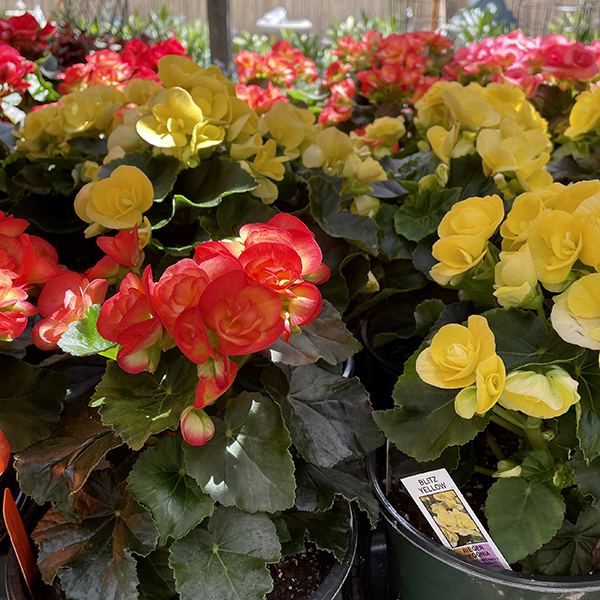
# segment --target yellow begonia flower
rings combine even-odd
[[[159,92],[164,88],[159,84],[152,80],[134,78],[127,82],[123,89],[127,104],[134,104],[138,106],[145,105],[149,101],[151,97]]]
[[[123,165],[116,168],[111,174],[109,178],[86,184],[78,193],[75,200],[75,210],[78,216],[84,221],[92,224],[85,232],[87,238],[102,232],[102,228],[111,229],[131,229],[137,224],[142,223],[143,213],[152,206],[154,194],[151,182],[143,172],[135,167]]]
[[[190,93],[194,101],[200,108],[205,118],[209,120],[214,124],[219,124],[228,123],[231,118],[231,99],[228,93],[227,87],[217,79],[210,77],[201,77],[196,81],[197,85],[192,89]]]
[[[290,103],[282,102],[277,102],[262,117],[261,122],[267,126],[268,131],[277,142],[285,148],[286,155],[292,159],[298,158],[307,147],[315,143],[318,130],[315,124],[316,117],[310,111],[296,107]]]
[[[375,181],[383,181],[387,180],[387,175],[379,163],[371,157],[362,160],[354,154],[350,154],[346,159],[342,173],[342,176],[350,179],[358,185],[366,185]]]
[[[265,177],[258,177],[257,180],[260,186],[250,191],[251,195],[261,199],[264,204],[271,204],[278,198],[278,188],[274,183]],[[245,163],[241,163],[243,169]]]
[[[445,285],[452,282],[455,277],[464,273],[482,261],[487,251],[487,240],[482,237],[455,235],[443,238],[435,242],[432,248],[432,254],[435,259],[440,261],[431,268],[430,275],[439,285]]]
[[[357,195],[354,199],[350,207],[351,213],[366,216],[373,218],[378,211],[381,205],[380,199],[367,195]]]
[[[511,410],[519,411],[529,416],[539,418],[554,418],[567,412],[569,408],[580,400],[580,396],[577,390],[578,382],[571,378],[565,370],[559,367],[552,367],[545,375],[530,371],[515,371],[509,374],[506,378],[504,390],[499,399],[499,403],[504,407]]]
[[[319,132],[316,137],[315,144],[306,149],[303,155],[303,165],[308,168],[325,166],[335,166],[338,162],[347,160],[354,150],[353,144],[351,139],[348,135],[333,127],[329,127]]]
[[[442,97],[454,120],[464,125],[474,127],[492,127],[500,123],[501,117],[489,103],[482,101],[477,93],[467,88],[462,88],[453,92],[446,90],[442,90]]]
[[[503,200],[497,195],[481,197],[472,197],[454,204],[449,212],[443,218],[438,227],[438,234],[441,238],[458,235],[465,236],[481,237],[487,240],[494,232],[504,217]]]
[[[449,91],[452,95],[462,89],[462,85],[457,82],[438,81],[432,86],[427,91],[415,104],[417,111],[417,115],[415,121],[421,131],[426,131],[433,126],[437,125],[449,130],[449,114],[443,99],[442,94],[444,90]]]
[[[350,136],[359,140],[361,143],[370,145],[377,142],[371,150],[371,154],[378,159],[383,157],[392,153],[393,147],[397,144],[399,139],[407,132],[404,123],[404,119],[401,115],[397,117],[383,117],[375,119],[373,122],[365,126],[363,135],[357,136],[354,131],[350,132]]]
[[[597,127],[600,122],[600,90],[597,88],[591,92],[587,91],[582,92],[577,96],[575,104],[571,110],[569,117],[569,127],[565,130],[565,135],[573,139],[577,138]]]
[[[100,130],[106,129],[112,120],[114,114],[125,102],[125,96],[113,87],[97,85],[89,87],[80,92],[74,92],[62,97],[61,101],[63,105],[60,114],[61,131],[68,134],[75,134],[94,128]]]
[[[532,256],[529,248],[526,244],[516,252],[500,252],[500,260],[495,267],[494,295],[503,308],[528,308],[535,309],[540,308],[543,302],[543,296],[537,284],[537,278]]]
[[[212,65],[205,69],[196,64],[193,60],[185,56],[173,55],[167,55],[160,59],[158,65],[158,77],[166,88],[180,87],[189,91],[193,89],[203,77],[210,77],[214,78],[225,85],[230,96],[235,96],[235,88],[234,84],[222,75],[221,71],[216,65]]]
[[[258,116],[244,101],[234,97],[230,97],[231,109],[231,116],[227,130],[227,141],[232,142],[236,140],[243,141],[256,134],[258,130]]]
[[[458,130],[455,126],[449,131],[440,126],[433,126],[426,131],[427,138],[433,151],[439,159],[445,163],[449,163],[454,148],[456,143],[456,137]]]
[[[556,210],[542,216],[537,229],[533,232],[528,241],[536,271],[537,278],[541,283],[558,284],[565,280],[569,274],[572,266],[579,257],[583,246],[582,231],[582,224],[573,216],[565,212]]]
[[[578,346],[595,350],[600,350],[600,273],[594,273],[585,276],[575,282],[563,293],[554,297],[554,304],[551,314],[551,321],[554,329],[563,340]]]
[[[600,192],[600,180],[595,179],[591,180],[576,182],[563,187],[558,193],[549,198],[543,198],[546,208],[567,212],[572,214],[584,200]]]
[[[191,96],[187,91],[181,88],[176,87],[165,90],[158,95],[152,108],[152,115],[141,118],[137,123],[136,129],[141,138],[156,147],[165,148],[182,147],[187,145],[195,127],[205,121],[204,116],[200,108],[196,105]]]
[[[594,268],[600,272],[600,192],[583,201],[574,212],[573,216],[581,222],[582,226],[583,245],[579,259],[585,264]]]
[[[494,354],[478,364],[476,370],[476,385],[468,387],[460,391],[455,398],[455,410],[460,417],[470,419],[476,414],[484,414],[494,406],[498,400],[504,388],[506,373],[505,365],[499,355]]]
[[[539,195],[535,193],[527,192],[520,195],[514,200],[513,205],[506,218],[500,228],[500,233],[503,238],[502,248],[506,250],[516,251],[527,242],[528,238],[537,227],[543,215],[550,211],[545,206]]]
[[[466,388],[476,382],[478,365],[495,355],[495,338],[485,318],[479,315],[471,315],[468,320],[468,326],[453,324],[445,325],[434,335],[430,347],[423,350],[416,359],[416,370],[420,378],[426,383],[433,386],[446,389]]]
[[[283,179],[285,172],[285,168],[282,163],[290,160],[285,156],[276,156],[277,146],[276,142],[271,139],[266,141],[263,147],[259,149],[254,160],[247,163],[253,171],[274,180],[279,181]]]
[[[49,141],[48,136],[56,137],[60,135],[62,131],[60,120],[60,113],[63,107],[56,105],[49,105],[27,114],[22,127],[17,131],[18,139],[16,145],[17,150],[21,150],[35,154],[40,153],[46,146]]]
[[[138,134],[134,124],[134,126],[123,124],[117,126],[110,134],[107,141],[107,146],[109,151],[115,147],[121,147],[127,154],[135,151],[145,143]]]
[[[232,144],[230,150],[230,155],[233,160],[239,161],[244,160],[256,154],[263,146],[263,140],[259,133],[256,133],[243,143]]]
[[[221,127],[207,122],[199,123],[194,127],[190,141],[190,149],[192,153],[196,153],[199,150],[213,147],[220,144],[225,139],[225,130]]]

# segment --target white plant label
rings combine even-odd
[[[441,469],[403,478],[401,481],[435,532],[442,544],[456,552],[484,564],[511,570],[509,565],[465,499],[446,469]]]

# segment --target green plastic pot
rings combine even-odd
[[[600,600],[600,576],[554,577],[536,576],[489,567],[483,567],[474,561],[461,556],[428,538],[403,518],[387,499],[377,477],[377,453],[373,453],[367,459],[367,471],[379,502],[384,524],[388,554],[388,581],[390,588],[390,599],[401,600]]]

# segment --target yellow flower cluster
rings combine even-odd
[[[432,498],[427,498],[427,502],[428,508],[443,534],[453,547],[457,546],[460,538],[467,538],[464,543],[482,543],[485,539],[474,522],[464,508],[464,507],[454,492],[441,492],[443,493],[434,494]]]
[[[499,188],[508,199],[518,191],[538,191],[553,182],[551,176],[544,168],[549,159],[549,152],[552,147],[545,122],[528,101],[520,88],[507,82],[502,84],[493,83],[483,87],[476,83],[463,86],[456,82],[436,82],[415,105],[417,112],[416,122],[422,136],[426,137],[433,151],[443,162],[448,163],[450,159],[477,152],[482,157],[484,174],[494,177]]]
[[[434,280],[442,285],[449,284],[456,285],[461,275],[482,261],[487,251],[487,241],[492,235],[504,217],[503,201],[498,195],[482,197],[473,197],[456,203],[444,217],[438,227],[438,234],[440,238],[433,246],[432,253],[435,259],[439,261],[431,270],[430,274]]]
[[[596,87],[591,91],[586,91],[582,92],[577,96],[575,104],[571,110],[569,117],[569,126],[564,133],[568,138],[576,139],[594,130],[599,133],[598,127],[600,124],[600,87]]]

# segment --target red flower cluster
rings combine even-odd
[[[23,332],[27,323],[27,317],[37,313],[37,309],[27,301],[28,291],[33,287],[43,285],[66,270],[59,266],[57,253],[52,246],[39,237],[23,233],[30,224],[25,220],[12,217],[0,212],[0,341],[11,341]]]
[[[351,119],[352,114],[354,98],[356,91],[356,85],[352,78],[348,78],[333,84],[330,89],[331,95],[328,99],[328,105],[324,108],[319,116],[318,122],[330,125]]]
[[[198,444],[207,441],[205,426],[199,434],[193,427],[206,419],[198,411],[220,397],[231,385],[237,372],[237,364],[229,357],[248,354],[265,349],[281,337],[289,341],[291,327],[310,324],[319,314],[322,302],[320,293],[313,283],[322,283],[329,278],[329,269],[321,262],[322,255],[311,231],[297,218],[281,212],[265,224],[253,224],[242,227],[239,241],[208,242],[198,246],[193,259],[184,259],[168,268],[155,284],[147,267],[141,279],[131,272],[123,281],[119,292],[103,304],[97,324],[100,335],[121,345],[116,358],[121,368],[130,373],[156,370],[162,352],[176,344],[187,358],[198,365],[199,381],[194,405],[184,414],[181,431],[190,443]]]
[[[242,100],[260,116],[269,110],[273,104],[280,101],[289,102],[289,100],[281,90],[269,81],[266,89],[256,85],[237,84],[235,87],[237,98]]]
[[[19,54],[18,50],[7,45],[0,45],[0,97],[7,95],[15,91],[22,93],[31,85],[24,79],[25,75],[34,71],[34,64],[28,61]]]
[[[303,55],[300,50],[294,48],[286,40],[281,40],[272,46],[272,51],[264,55],[244,50],[240,51],[234,58],[240,83],[246,84],[255,79],[265,78],[279,85],[284,85],[288,88],[299,78],[312,83],[318,78],[315,62]]]
[[[457,51],[452,62],[443,68],[443,74],[446,79],[458,80],[464,83],[475,80],[501,82],[506,80],[521,86],[528,97],[532,97],[541,82],[548,81],[567,87],[576,81],[590,80],[596,77],[600,71],[600,42],[596,40],[588,46],[559,34],[554,34],[544,37],[529,38],[516,29],[509,34],[483,40],[479,44],[474,43]]]
[[[167,55],[185,55],[185,49],[179,40],[175,37],[168,40],[158,42],[153,45],[139,39],[128,41],[120,52],[108,49],[100,50],[86,57],[86,63],[79,63],[71,66],[63,73],[57,76],[65,81],[59,85],[60,94],[64,94],[93,85],[121,86],[131,79],[150,79],[158,81],[157,71],[160,58]]]
[[[0,19],[0,44],[9,46],[15,50],[21,55],[30,60],[37,60],[49,46],[48,38],[56,31],[56,27],[48,22],[42,29],[34,16],[29,13],[26,13],[20,16],[14,16],[7,19]]]

